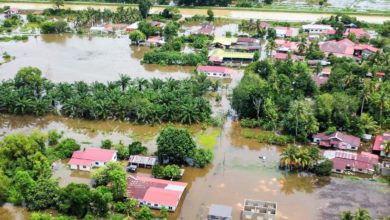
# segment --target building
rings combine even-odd
[[[216,48],[229,49],[233,51],[243,51],[248,52],[248,51],[252,52],[261,50],[261,46],[258,40],[254,38],[244,37],[215,37],[212,43]]]
[[[352,34],[354,34],[355,35],[357,39],[364,38],[362,37],[370,38],[370,34],[363,29],[361,28],[347,28],[344,34],[345,37],[347,37],[351,35]]]
[[[202,25],[202,27],[190,33],[193,34],[200,34],[210,36],[212,36],[214,32],[215,27],[211,24],[206,24]]]
[[[127,26],[126,29],[126,31],[131,31],[138,30],[138,28],[139,22],[136,22],[132,23],[133,24]]]
[[[260,27],[267,30],[267,29],[271,27],[271,24],[263,21],[261,21],[259,25]]]
[[[215,47],[226,49],[228,49],[232,44],[236,44],[238,39],[237,37],[215,37],[212,43]]]
[[[188,184],[183,182],[171,181],[165,180],[139,176],[135,177],[129,175],[127,179],[128,184],[127,189],[127,194],[128,198],[136,198],[140,205],[145,205],[151,208],[156,209],[160,209],[165,206],[169,211],[174,212],[178,206],[181,198]]]
[[[210,77],[228,78],[231,78],[232,73],[234,73],[234,70],[226,67],[218,66],[203,66],[201,65],[197,67],[197,72],[201,72],[205,73]]]
[[[78,169],[84,171],[89,171],[94,167],[99,167],[103,166],[108,162],[113,161],[117,161],[117,152],[116,150],[112,150],[90,147],[92,148],[87,148],[82,151],[83,150],[76,151],[73,153],[71,158],[68,163],[69,164],[71,169]]]
[[[376,136],[375,139],[373,146],[373,152],[378,154],[383,157],[390,157],[390,152],[386,152],[388,153],[386,155],[385,148],[385,144],[386,142],[390,142],[390,132],[386,132],[384,133]]]
[[[359,137],[357,137],[340,132],[335,132],[331,134],[327,135],[327,134],[323,132],[324,133],[320,133],[313,135],[313,142],[318,144],[319,146],[327,148],[335,148],[343,150],[352,150],[357,151],[361,143],[361,141]]]
[[[217,65],[226,65],[226,64],[239,66],[248,64],[252,62],[254,58],[254,53],[240,52],[221,50],[223,49],[215,49],[211,51],[210,50],[208,57],[209,57],[209,61]]]
[[[209,214],[208,212],[207,220],[231,220],[232,218],[232,207],[228,206],[220,205],[216,204],[212,204],[209,209]]]
[[[94,26],[90,28],[90,32],[95,33],[112,33],[113,31],[113,29],[111,25],[105,25],[103,26]]]
[[[277,205],[275,202],[271,202],[263,201],[258,200],[246,199],[244,203],[244,207],[241,214],[241,219],[244,220],[258,220],[262,219],[267,220],[276,220]]]
[[[306,25],[302,25],[302,30],[310,34],[327,34],[329,30],[334,30],[330,25],[314,24],[308,24]]]
[[[152,168],[157,162],[157,158],[148,156],[138,155],[131,155],[128,161],[129,165],[136,165],[137,167]]]
[[[331,69],[329,68],[324,68],[321,72],[316,75],[314,75],[312,76],[312,80],[314,81],[317,86],[322,86],[322,85],[326,84],[329,79],[330,73],[331,73]]]
[[[152,36],[154,37],[149,37],[145,42],[144,44],[147,46],[161,46],[165,44],[165,42],[163,38],[159,36]]]
[[[324,42],[320,44],[320,50],[326,54],[328,54],[326,55],[332,54],[338,57],[353,57],[357,59],[361,59],[362,57],[366,57],[378,51],[379,51],[379,49],[367,44],[356,44],[350,40],[348,39],[342,39],[344,40],[337,41],[333,40]]]
[[[284,27],[278,26],[279,27],[275,27],[276,35],[277,37],[282,38],[288,37],[292,37],[297,35],[292,28],[288,27]]]
[[[282,39],[276,39],[275,42],[278,47],[277,50],[277,52],[285,53],[292,52],[298,52],[298,43],[296,42],[292,42]]]
[[[338,173],[353,172],[357,172],[367,174],[371,174],[375,172],[375,167],[379,162],[379,158],[377,155],[366,152],[362,152],[359,154],[355,152],[349,152],[337,150],[338,151],[330,151],[328,150],[324,152],[324,157],[332,161],[333,163],[333,167],[332,171]]]
[[[10,8],[4,11],[5,17],[6,18],[8,18],[12,16],[13,15],[18,15],[19,13],[19,9],[17,8],[11,7],[13,8]]]

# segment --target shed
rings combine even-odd
[[[209,220],[231,220],[232,218],[231,214],[232,212],[232,207],[228,206],[220,205],[216,204],[212,204],[209,209],[209,212],[207,218]]]
[[[129,159],[129,164],[131,165],[135,165],[139,167],[151,168],[156,164],[157,160],[155,157],[146,156],[140,155],[131,155]]]

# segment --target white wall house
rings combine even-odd
[[[107,162],[113,161],[117,161],[117,152],[116,150],[112,150],[96,148],[87,148],[82,151],[80,150],[73,153],[72,157],[68,163],[70,166],[70,168],[76,170],[89,171],[94,167],[100,167],[104,166]]]
[[[320,34],[324,33],[329,30],[330,30],[334,29],[329,25],[313,24],[307,24],[309,25],[304,25],[303,24],[302,29],[304,32],[308,32],[310,34]]]

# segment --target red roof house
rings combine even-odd
[[[277,26],[279,27],[275,27],[277,37],[293,37],[293,29],[292,29],[289,27],[285,27]]]
[[[384,150],[384,145],[385,143],[390,141],[390,132],[385,132],[381,135],[377,135],[374,142],[373,149],[374,152],[378,152],[380,155],[381,156],[385,157],[390,157],[390,153],[386,154]]]
[[[90,147],[92,148],[87,148],[82,151],[81,150],[77,151],[74,152],[71,158],[68,163],[69,164],[71,169],[79,169],[85,171],[90,171],[92,167],[96,167],[94,166],[100,167],[105,165],[105,163],[112,161],[116,161],[117,159],[117,152],[116,150],[112,150]]]
[[[260,27],[265,29],[269,29],[267,28],[271,27],[271,24],[270,24],[266,22],[262,21],[261,23],[260,21]]]
[[[203,66],[201,65],[197,67],[197,72],[203,72],[207,74],[208,76],[213,77],[230,78],[231,78],[231,74],[234,73],[234,70],[226,67],[220,66]]]
[[[333,164],[333,171],[338,173],[351,172],[357,172],[369,174],[375,172],[375,164],[379,164],[379,158],[377,155],[366,152],[362,152],[359,154],[355,152],[337,151],[325,151],[324,156],[328,159],[332,160]]]
[[[364,29],[360,28],[347,28],[344,34],[345,38],[346,37],[352,34],[353,32],[358,40],[359,39],[363,37],[365,37],[369,38],[370,36]]]
[[[175,211],[180,201],[181,197],[185,190],[187,183],[181,182],[158,179],[148,177],[138,176],[137,177],[129,176],[127,179],[128,184],[127,191],[127,195],[129,198],[133,198],[137,199],[140,205],[146,205],[152,208],[159,209],[166,207],[170,211]]]
[[[200,28],[192,33],[193,34],[201,34],[211,36],[213,34],[214,30],[215,29],[213,25],[209,24],[206,24],[204,25]]]
[[[355,57],[353,56],[360,58],[361,56],[365,56],[366,57],[378,51],[379,49],[372,46],[373,45],[365,44],[356,44],[350,40],[346,38],[345,39],[338,41],[333,40],[324,42],[320,46],[320,50],[325,53],[328,54],[332,53],[334,55],[340,57]]]
[[[313,135],[313,142],[319,144],[319,146],[329,148],[333,147],[336,148],[343,150],[354,150],[354,151],[358,150],[359,146],[360,146],[361,142],[360,138],[340,132],[335,132],[331,134],[327,135],[327,134],[323,132],[324,133],[320,133]]]

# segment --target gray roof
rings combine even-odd
[[[209,216],[215,216],[227,218],[231,218],[232,208],[233,207],[227,206],[214,204],[213,203],[209,209]]]

